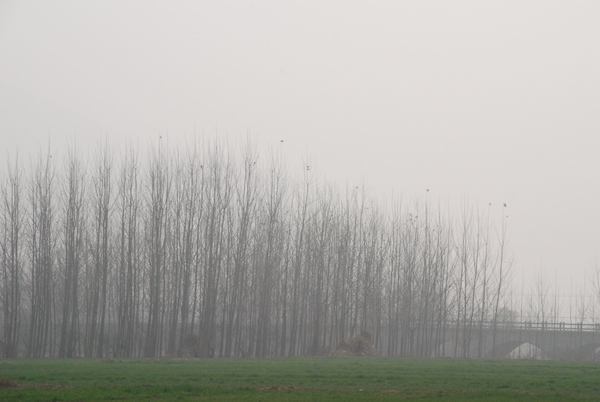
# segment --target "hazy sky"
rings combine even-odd
[[[457,205],[464,199],[485,210],[491,201],[493,215],[500,219],[505,202],[517,283],[542,271],[568,291],[571,283],[581,287],[585,272],[591,270],[600,246],[600,1],[390,1],[386,2],[316,1],[230,2],[0,1],[0,133],[2,160],[19,149],[21,157],[48,147],[59,150],[75,140],[80,148],[91,149],[105,136],[117,147],[129,141],[148,145],[162,135],[169,143],[183,144],[202,132],[209,138],[227,138],[234,145],[251,133],[264,156],[273,148],[286,155],[292,176],[302,170],[302,160],[308,158],[319,176],[343,186],[364,183],[374,197],[402,194],[405,199],[424,197],[427,188],[432,199]]]

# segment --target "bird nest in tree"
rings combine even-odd
[[[330,354],[332,356],[377,356],[378,354],[372,339],[372,334],[368,331],[362,331],[360,334],[348,339],[342,339],[337,346]]]

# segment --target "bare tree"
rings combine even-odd
[[[273,315],[272,310],[278,306],[274,301],[278,281],[277,274],[281,269],[282,257],[281,252],[284,248],[285,236],[284,214],[286,189],[286,179],[281,160],[272,159],[266,189],[266,193],[259,230],[262,248],[256,278],[258,294],[257,334],[254,355],[259,356],[270,356],[270,329],[272,324],[271,319]],[[279,318],[279,313],[274,316]]]
[[[302,311],[303,304],[302,295],[303,291],[306,292],[306,287],[303,288],[301,283],[303,278],[302,271],[303,266],[305,233],[307,224],[311,185],[310,177],[310,172],[306,172],[302,191],[294,193],[293,208],[297,208],[293,223],[293,234],[289,240],[294,242],[293,251],[293,276],[291,280],[291,301],[290,308],[291,312],[290,337],[288,348],[288,356],[295,356],[298,352],[298,341],[301,336],[300,331],[301,327]]]
[[[496,286],[493,319],[493,343],[492,356],[496,358],[496,343],[499,314],[502,298],[506,290],[507,283],[510,273],[511,261],[507,259],[507,228],[506,211],[503,210],[501,229],[499,236],[498,264],[496,282]],[[504,208],[506,208],[506,204],[504,204]]]
[[[79,336],[79,307],[78,296],[79,290],[78,286],[84,250],[84,235],[85,225],[84,196],[85,188],[83,168],[73,149],[68,154],[66,180],[64,191],[62,216],[63,220],[63,239],[62,258],[60,262],[60,269],[62,273],[62,317],[58,357],[72,357],[76,355],[76,348]]]
[[[2,304],[3,322],[3,332],[2,336],[3,348],[1,355],[10,358],[18,358],[18,350],[22,312],[22,294],[21,283],[23,279],[23,259],[24,213],[21,199],[22,195],[22,173],[17,158],[13,168],[8,163],[8,176],[6,181],[2,183],[2,236],[0,240],[1,260],[1,283],[2,283],[0,300]]]
[[[168,213],[170,198],[171,177],[168,165],[168,156],[160,145],[151,158],[147,186],[147,210],[145,234],[145,238],[148,256],[148,303],[146,333],[144,352],[144,357],[156,357],[160,355],[162,350],[165,287],[165,278],[168,236],[167,235]]]
[[[204,187],[205,211],[200,222],[203,227],[197,234],[202,236],[202,243],[201,247],[202,257],[198,262],[202,268],[197,282],[198,290],[199,313],[198,328],[200,351],[203,355],[209,355],[217,342],[218,313],[221,320],[221,333],[219,355],[227,357],[231,355],[232,350],[233,327],[227,327],[228,306],[230,294],[229,289],[231,285],[230,279],[224,271],[231,265],[228,256],[231,245],[229,239],[233,231],[231,215],[231,207],[233,195],[233,167],[231,163],[223,154],[223,150],[217,143],[208,154],[206,162],[203,166],[203,176],[206,182]],[[222,305],[219,315],[219,301]],[[225,351],[228,343],[229,349]]]
[[[236,346],[240,353],[244,356],[247,347],[242,340],[242,327],[243,317],[246,307],[244,303],[244,294],[247,289],[246,284],[248,272],[248,256],[249,244],[253,222],[256,212],[256,204],[258,192],[257,179],[257,160],[258,156],[255,150],[249,144],[243,156],[242,178],[237,191],[237,207],[235,249],[233,256],[233,271],[231,277],[230,299],[228,305],[226,330],[229,335],[226,341],[225,350],[225,356],[230,355]]]
[[[136,154],[131,149],[123,161],[120,174],[118,203],[119,207],[119,262],[117,267],[116,296],[116,312],[117,328],[115,344],[115,356],[131,357],[136,355],[136,343],[141,344],[141,332],[140,328],[141,302],[142,263],[140,255],[141,248],[139,235],[140,229],[139,167]]]
[[[91,176],[92,182],[91,189],[92,197],[90,211],[92,216],[90,239],[88,240],[91,258],[86,270],[85,290],[87,295],[85,308],[86,312],[84,342],[84,352],[86,357],[103,357],[105,349],[108,287],[108,283],[110,263],[109,258],[111,229],[110,224],[112,197],[112,176],[113,160],[107,146],[99,149],[96,155],[94,168]]]
[[[54,178],[55,172],[51,162],[51,157],[48,153],[44,161],[41,157],[35,168],[31,182],[30,197],[30,207],[31,219],[28,236],[30,241],[29,248],[31,259],[31,269],[28,276],[29,281],[28,290],[30,315],[28,337],[26,342],[27,350],[27,357],[42,357],[52,354],[51,342],[52,342],[50,327],[53,311],[53,278],[55,242],[53,236],[54,211],[53,206]]]

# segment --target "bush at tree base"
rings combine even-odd
[[[330,354],[332,356],[377,356],[378,353],[372,341],[372,334],[368,331],[362,331],[361,333],[351,338],[343,339],[339,342],[337,346]]]

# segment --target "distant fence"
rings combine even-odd
[[[600,332],[600,323],[566,322],[530,321],[524,320],[526,321],[504,321],[495,323],[492,321],[454,322],[450,324],[450,326],[456,328],[457,324],[461,327],[469,326],[472,330],[476,330],[480,328],[485,329],[494,329],[494,325],[499,330],[520,330],[543,331],[559,331],[582,332]]]

